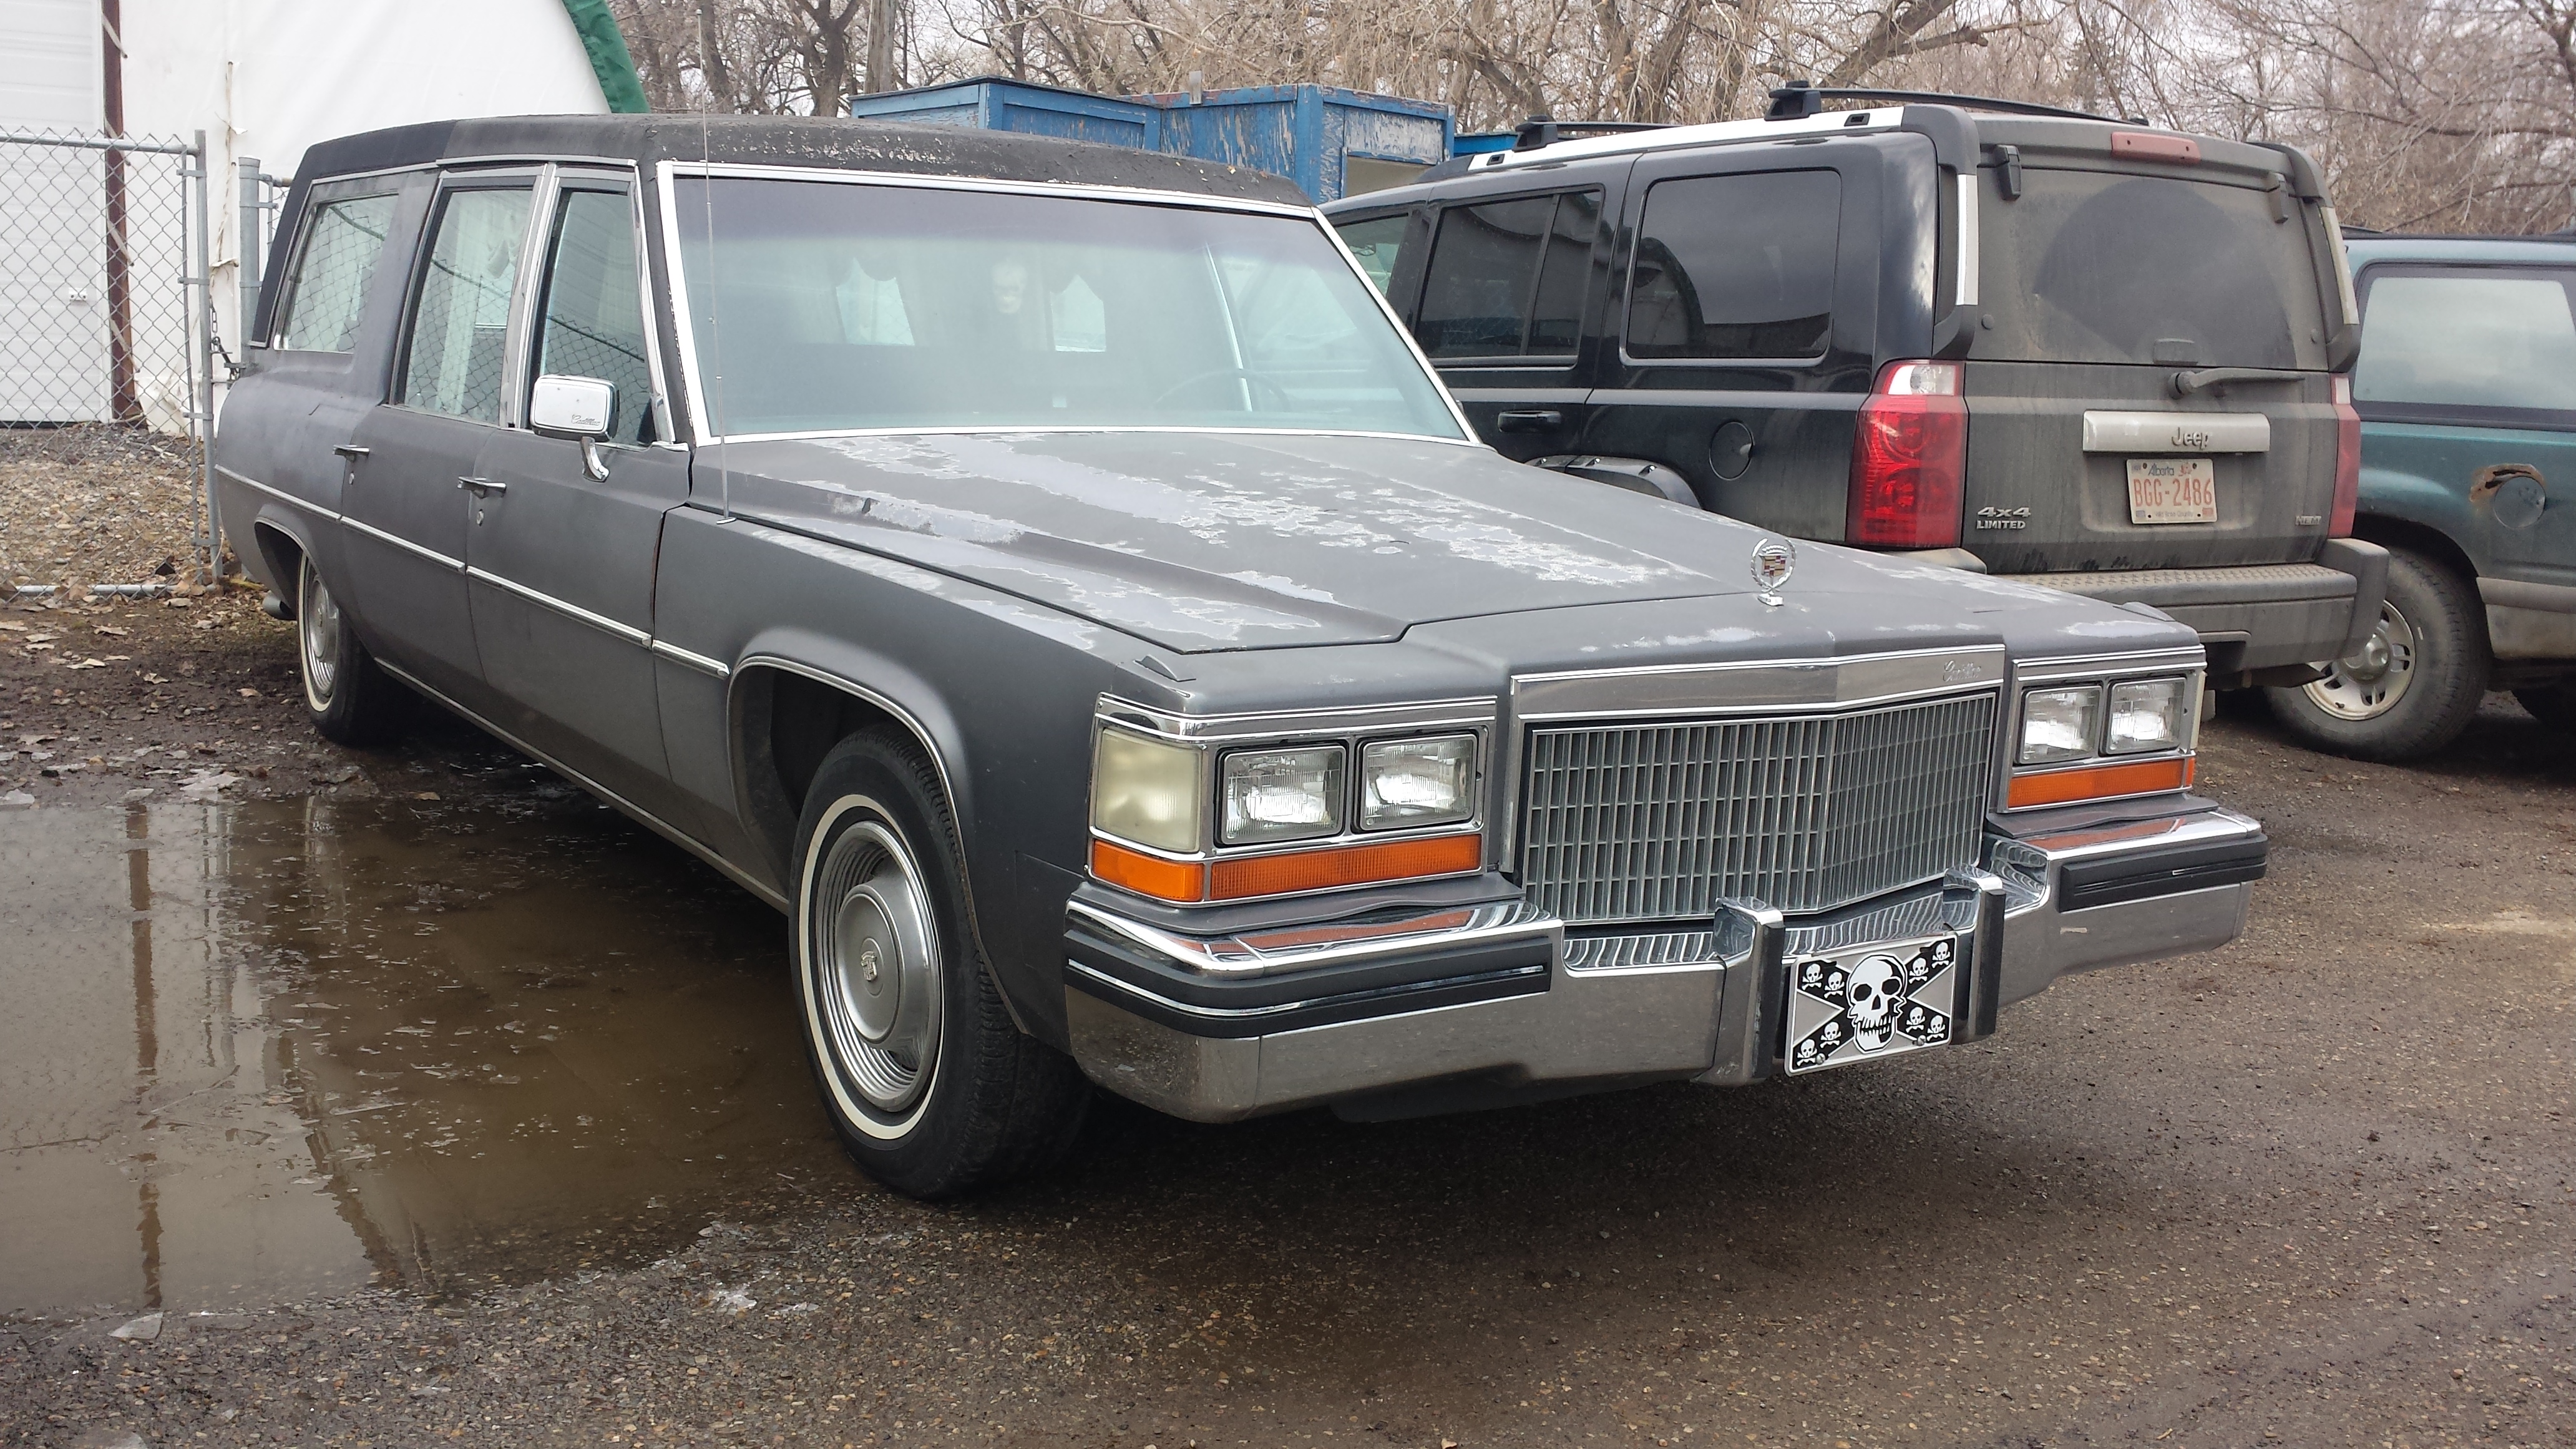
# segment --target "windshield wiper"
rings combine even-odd
[[[2306,380],[2311,374],[2293,370],[2249,367],[2217,367],[2178,372],[2171,378],[2171,387],[2177,397],[2186,397],[2194,392],[2234,382],[2298,382]]]

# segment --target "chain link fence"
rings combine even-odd
[[[215,543],[207,499],[203,442],[210,429],[217,342],[209,288],[208,182],[205,139],[56,132],[0,132],[0,339],[0,429],[106,424],[187,438],[199,445],[194,549],[212,565]]]

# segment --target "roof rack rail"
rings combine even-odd
[[[1559,121],[1549,114],[1534,114],[1516,129],[1514,152],[1538,149],[1566,140],[1631,132],[1664,129],[1668,123],[1600,121]]]
[[[1815,86],[1811,80],[1794,80],[1769,92],[1772,101],[1764,117],[1769,121],[1797,119],[1823,112],[1825,100],[1853,100],[1951,105],[2006,113],[2143,125],[2148,123],[2144,117],[2116,117],[2041,104],[1998,98],[1921,91]]]

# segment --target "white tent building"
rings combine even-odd
[[[606,112],[610,105],[564,0],[0,0],[0,134],[99,133],[108,130],[110,47],[121,86],[124,136],[207,137],[211,176],[208,235],[217,336],[238,358],[241,236],[235,160],[253,156],[269,176],[291,177],[308,145],[339,135],[413,122],[503,114]],[[107,413],[98,237],[106,230],[104,203],[95,218],[7,213],[86,204],[96,186],[70,183],[73,167],[95,176],[98,153],[50,153],[0,142],[11,158],[12,195],[0,195],[0,239],[19,278],[0,302],[0,341],[19,357],[98,354],[98,378],[66,386],[59,363],[43,379],[0,359],[0,421],[73,421]],[[157,426],[185,425],[185,389],[155,375],[142,390],[144,410]],[[132,347],[138,371],[150,366],[139,337]]]

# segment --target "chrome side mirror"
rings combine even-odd
[[[530,429],[543,435],[576,438],[580,441],[585,469],[593,480],[605,480],[609,470],[596,445],[614,432],[618,401],[614,385],[602,379],[551,374],[538,377],[531,390],[528,417]]]

